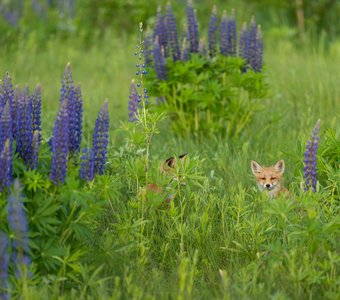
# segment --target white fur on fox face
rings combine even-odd
[[[260,184],[262,183],[258,183],[258,186],[261,191],[271,191],[276,188],[277,184],[266,183]]]

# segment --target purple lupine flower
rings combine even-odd
[[[68,104],[66,98],[60,105],[60,107],[56,119],[53,132],[52,147],[52,157],[51,166],[50,179],[57,185],[64,183],[67,171],[68,143],[68,121]]]
[[[16,274],[18,278],[22,277],[24,272],[25,268],[27,269],[30,264],[30,259],[28,255],[29,245],[28,229],[28,225],[24,208],[23,199],[21,192],[22,188],[18,179],[14,180],[14,187],[12,193],[8,196],[7,214],[7,218],[11,235],[13,235],[13,240],[12,244],[13,250],[13,256],[17,269]]]
[[[8,290],[7,292],[8,286],[8,277],[9,279],[8,271],[9,259],[9,255],[7,251],[8,243],[8,238],[6,234],[2,231],[0,231],[0,299],[3,300],[7,300],[9,299]]]
[[[244,23],[240,34],[239,41],[239,57],[243,58],[246,63],[247,63],[249,59],[248,48],[248,35],[247,26],[245,22]],[[247,70],[245,66],[243,71]]]
[[[253,68],[255,72],[261,72],[262,68],[263,60],[263,44],[261,27],[259,24],[257,28],[256,39],[256,52],[254,66]]]
[[[6,102],[5,106],[2,108],[0,108],[0,153],[2,151],[6,141],[9,140],[10,146],[11,149],[12,147],[12,139],[13,141],[12,132],[12,119],[10,111],[10,106],[9,102]]]
[[[160,45],[160,48],[163,49],[164,53],[164,56],[167,57],[169,56],[168,41],[166,28],[164,18],[163,14],[162,16],[161,6],[158,6],[156,20],[154,32],[153,36],[153,40],[155,40],[157,36],[158,37],[158,41]]]
[[[170,2],[168,2],[166,8],[166,17],[165,15],[168,43],[170,48],[173,61],[176,61],[180,59],[180,50],[178,40],[178,34],[175,17],[174,16]]]
[[[19,85],[16,85],[15,89],[14,90],[14,96],[11,110],[12,114],[12,128],[13,138],[16,139],[17,139],[18,113],[19,102],[21,101],[21,96],[22,98],[21,91]]]
[[[144,52],[145,64],[149,65],[152,61],[152,39],[150,30],[149,27],[146,31],[146,34],[144,40]]]
[[[30,163],[32,152],[33,131],[32,110],[32,100],[29,96],[28,86],[24,90],[18,98],[16,130],[17,130],[16,137],[17,144],[16,145],[16,151],[19,155],[24,161],[26,165],[29,165]]]
[[[77,136],[77,129],[79,125],[77,125],[76,104],[76,93],[72,76],[71,68],[69,62],[65,69],[64,73],[64,77],[62,82],[61,95],[61,102],[67,100],[68,120],[68,131],[69,139],[68,137],[69,143],[68,141],[69,152],[72,154],[79,150]]]
[[[86,181],[92,181],[94,178],[94,158],[92,149],[90,149],[86,148],[82,150],[81,163],[79,174],[80,178]]]
[[[12,150],[11,146],[10,139],[7,139],[4,144],[4,146],[1,152],[0,153],[0,167],[1,165],[0,172],[0,192],[1,192],[7,189],[11,185],[12,181]]]
[[[255,66],[256,68],[256,39],[257,31],[256,24],[254,16],[251,19],[248,37],[248,59],[247,63],[253,70]]]
[[[216,42],[218,25],[217,8],[215,4],[212,9],[212,10],[209,23],[208,36],[208,43],[209,55],[211,58],[215,56],[216,54]]]
[[[75,91],[75,133],[74,137],[75,139],[73,142],[75,151],[79,151],[82,139],[82,125],[83,105],[81,87],[80,83],[76,86]]]
[[[10,2],[12,1],[2,1],[0,5],[0,9],[1,13],[4,18],[11,26],[16,27],[18,26],[18,22],[22,14],[23,8],[23,0],[19,0],[18,2],[13,5],[14,4]]]
[[[11,116],[12,122],[12,124],[15,120],[13,113],[14,92],[13,87],[12,80],[8,72],[7,71],[5,75],[3,78],[2,85],[1,83],[0,90],[0,113],[2,108],[6,105],[6,102],[10,103],[9,104],[9,108]],[[13,128],[13,123],[12,125],[12,130]]]
[[[316,193],[317,172],[316,163],[316,156],[319,142],[319,138],[320,120],[318,120],[311,134],[306,146],[306,150],[304,154],[304,172],[305,186],[305,190],[313,189],[311,190]]]
[[[158,37],[155,38],[155,39],[153,51],[154,66],[157,74],[157,77],[161,80],[165,80],[167,79],[167,75],[165,63],[160,46],[158,41]]]
[[[141,99],[138,94],[134,79],[131,81],[130,90],[129,101],[128,105],[129,115],[129,122],[133,122],[137,121],[138,117],[138,109]]]
[[[39,85],[37,85],[31,97],[32,105],[32,111],[33,127],[33,131],[39,131],[40,134],[41,128],[41,86]]]
[[[224,9],[223,13],[220,26],[220,53],[225,56],[228,56],[228,47],[229,49],[228,40],[228,27],[227,14],[225,10]]]
[[[98,114],[95,125],[93,137],[93,146],[94,170],[95,174],[99,174],[100,175],[104,174],[104,171],[106,160],[108,141],[109,122],[108,101],[106,100],[102,106]]]
[[[186,9],[187,15],[187,20],[188,36],[190,53],[197,53],[199,49],[199,40],[198,25],[197,20],[196,13],[193,8],[192,4],[192,0],[188,0],[187,3],[187,11]]]
[[[36,169],[38,162],[38,155],[40,144],[40,132],[37,130],[35,130],[33,135],[32,146],[32,150],[30,158],[29,165],[28,165],[31,170]]]
[[[230,19],[228,20],[227,27],[227,31],[228,49],[228,55],[231,56],[236,56],[236,55],[237,35],[236,30],[235,11],[233,9],[232,12]]]

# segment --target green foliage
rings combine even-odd
[[[165,103],[159,104],[159,110],[164,111],[171,117],[172,126],[176,133],[187,135],[191,133],[198,134],[221,134],[229,137],[238,136],[251,122],[254,114],[259,108],[260,100],[266,96],[268,89],[262,73],[257,73],[250,70],[243,72],[244,62],[241,58],[225,57],[220,55],[211,60],[200,55],[191,55],[190,60],[174,62],[168,59],[167,66],[167,81],[159,80],[153,75],[148,83],[152,94],[163,99]]]

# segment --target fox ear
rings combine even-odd
[[[284,160],[280,160],[274,165],[274,169],[279,173],[282,174],[284,173],[285,165]]]
[[[260,171],[261,173],[262,167],[262,166],[255,161],[252,160],[251,163],[251,168],[254,175],[257,175]]]
[[[161,166],[160,167],[160,172],[162,173],[166,171],[169,171],[169,168],[173,168],[175,163],[175,157],[171,157],[169,158],[163,162]]]

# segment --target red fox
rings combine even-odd
[[[280,194],[284,194],[288,195],[289,193],[287,189],[281,184],[281,180],[284,172],[285,167],[284,160],[280,160],[272,166],[268,167],[263,167],[255,161],[251,161],[251,166],[252,172],[256,178],[257,184],[260,190],[266,192],[270,199],[276,197]]]
[[[170,157],[162,163],[159,170],[161,174],[164,174],[171,179],[168,185],[169,186],[172,182],[177,181],[182,181],[182,179],[177,177],[178,173],[178,161],[176,157]],[[147,187],[142,189],[141,193],[142,195],[146,195],[148,193],[159,194],[159,195],[163,194],[166,187],[159,186],[155,183],[151,183],[146,186]],[[188,153],[184,153],[186,154],[179,155],[178,157],[181,163],[183,164],[186,157]],[[168,192],[169,194],[168,196],[167,194],[166,202],[170,203],[169,202],[174,199],[174,195]],[[184,184],[183,181],[182,184]]]

